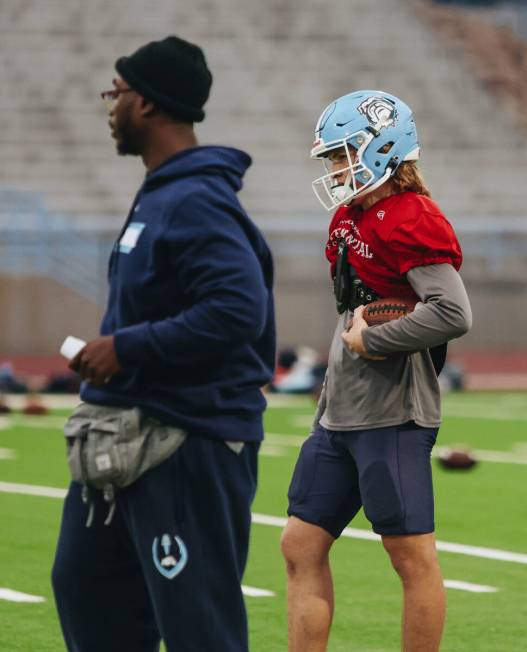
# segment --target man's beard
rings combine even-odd
[[[128,155],[137,156],[141,154],[141,149],[140,149],[137,137],[128,127],[129,126],[125,124],[115,131],[116,139],[116,146],[117,152],[120,156],[124,156]]]

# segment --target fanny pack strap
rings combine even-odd
[[[95,509],[95,505],[90,487],[88,483],[88,474],[85,463],[85,458],[83,454],[82,447],[88,436],[89,430],[89,425],[85,423],[76,439],[75,445],[80,447],[79,454],[79,467],[81,475],[82,488],[81,493],[81,500],[88,508],[88,514],[85,525],[87,528],[91,527],[94,519]],[[103,489],[103,496],[105,501],[109,503],[109,509],[108,514],[103,525],[109,525],[113,519],[116,507],[115,498],[115,487],[109,482]]]
[[[94,515],[94,504],[89,486],[87,480],[87,472],[82,449],[83,445],[87,438],[89,431],[89,425],[85,424],[81,429],[73,445],[77,447],[79,466],[81,477],[82,486],[81,495],[82,502],[88,507],[88,516],[85,524],[86,528],[92,526]]]

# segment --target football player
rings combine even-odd
[[[437,377],[445,358],[447,341],[465,334],[472,325],[470,305],[459,271],[462,260],[461,250],[452,226],[432,199],[418,168],[419,146],[412,110],[397,97],[381,91],[367,90],[344,95],[329,105],[318,120],[311,156],[324,164],[324,174],[312,183],[316,195],[327,210],[337,209],[330,224],[326,252],[333,279],[339,319],[330,351],[328,369],[311,434],[301,449],[289,490],[289,519],[281,539],[288,575],[289,652],[317,652],[326,650],[334,603],[328,555],[332,545],[362,506],[402,582],[404,597],[402,635],[402,647],[405,652],[436,652],[439,648],[445,613],[445,594],[435,546],[433,496],[430,457],[440,423],[440,395]],[[363,318],[364,305],[383,296],[418,300],[418,308],[407,316],[370,328]]]

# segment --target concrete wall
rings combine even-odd
[[[50,355],[57,352],[64,338],[70,333],[84,339],[94,338],[98,333],[102,309],[54,281],[41,278],[12,278],[0,277],[0,353],[7,355]],[[337,316],[326,264],[321,259],[319,267],[306,266],[302,275],[298,275],[298,266],[289,266],[287,260],[279,257],[276,262],[276,308],[280,346],[310,345],[324,353],[328,351],[337,320]],[[451,344],[451,350],[459,352],[476,351],[526,351],[527,345],[525,336],[527,321],[527,289],[523,283],[487,283],[480,279],[466,279],[474,315],[474,326],[472,332]]]
[[[65,337],[71,334],[86,340],[97,336],[101,315],[101,309],[58,283],[49,279],[32,277],[12,278],[2,276],[0,280],[0,353],[12,355],[36,355],[56,353]]]

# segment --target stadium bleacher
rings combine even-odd
[[[363,0],[336,0],[329,9],[318,0],[291,0],[286,8],[278,2],[257,5],[236,0],[217,3],[204,0],[188,5],[161,0],[72,3],[55,0],[19,2],[0,6],[3,88],[0,116],[3,126],[1,141],[4,164],[0,172],[1,185],[44,191],[52,209],[70,213],[123,214],[142,171],[133,159],[116,163],[99,94],[112,80],[114,59],[145,41],[173,31],[203,43],[216,79],[208,109],[208,121],[199,129],[203,142],[228,142],[248,149],[256,161],[246,183],[245,202],[256,217],[317,214],[318,209],[309,192],[314,167],[307,157],[314,122],[326,102],[354,87],[383,88],[397,93],[414,107],[424,149],[423,167],[439,201],[451,215],[520,215],[524,209],[523,178],[527,154],[513,127],[511,116],[482,88],[454,49],[450,51],[426,23],[416,17],[414,4],[405,0],[389,0],[380,5]],[[501,193],[495,192],[498,175]]]

